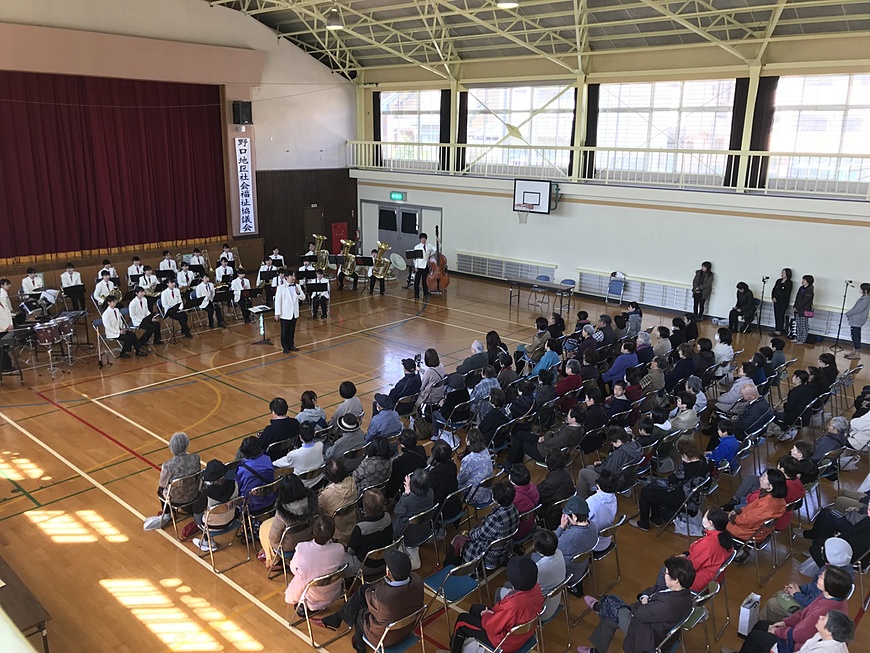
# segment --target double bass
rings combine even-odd
[[[429,259],[428,268],[428,274],[426,279],[427,287],[430,292],[440,292],[448,287],[450,281],[447,270],[447,260],[440,250],[439,226],[435,225],[436,245],[436,253]]]

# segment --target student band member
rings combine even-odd
[[[280,321],[281,331],[281,342],[283,353],[299,351],[295,344],[295,333],[296,325],[299,315],[299,303],[305,299],[305,294],[296,281],[295,273],[291,270],[286,276],[286,283],[279,284],[276,290],[275,301],[275,320]]]
[[[163,259],[161,261],[158,268],[162,271],[171,270],[177,273],[178,269],[176,261],[172,257],[171,253],[167,250],[163,250],[162,255]]]
[[[127,269],[127,274],[130,285],[138,284],[138,279],[144,272],[144,267],[142,264],[139,256],[134,256],[132,259],[132,263]]]
[[[102,312],[106,307],[106,297],[115,291],[116,288],[114,284],[110,279],[110,272],[106,270],[101,270],[101,279],[96,285],[92,296]]]
[[[312,318],[317,318],[318,309],[320,309],[322,318],[325,319],[328,315],[329,289],[329,280],[325,279],[323,270],[316,270],[316,278],[311,282],[319,284],[325,283],[327,287],[326,291],[310,292],[311,312]]]
[[[315,270],[314,265],[314,259],[305,259],[302,264],[299,268],[299,272],[311,272]],[[307,280],[303,278],[299,278],[299,283],[304,290]]]
[[[85,310],[85,290],[83,286],[80,273],[75,270],[73,263],[67,263],[65,267],[65,271],[61,276],[61,285],[65,292],[70,298],[74,310]]]
[[[104,269],[110,273],[110,278],[113,279],[119,278],[116,269],[112,265],[109,259],[103,259],[102,263],[102,267],[100,271],[99,270],[96,277],[96,281],[100,281],[102,272]]]
[[[279,252],[279,247],[273,247],[271,257],[273,265],[275,265],[279,267],[283,267],[284,262],[283,257]]]
[[[234,269],[229,264],[229,260],[222,256],[219,267],[215,271],[215,282],[219,284],[222,283],[229,283],[233,280],[235,273]]]
[[[414,249],[423,251],[423,257],[419,259],[414,259],[415,276],[414,279],[414,298],[420,298],[420,287],[422,283],[424,297],[430,294],[426,281],[429,260],[436,252],[436,246],[428,242],[428,237],[425,232],[421,232],[419,236],[420,242]]]
[[[313,241],[309,241],[307,245],[307,251],[303,253],[302,257],[303,256],[307,256],[312,257],[312,261],[315,253],[316,247],[314,242]]]
[[[205,259],[200,249],[198,248],[194,248],[191,256],[188,262],[190,266],[199,265],[205,267]]]
[[[367,276],[369,279],[369,294],[372,295],[374,291],[374,285],[377,280],[379,283],[380,295],[385,295],[385,282],[384,278],[377,279],[373,274],[374,266],[367,266],[366,271]],[[378,250],[376,249],[371,250],[372,257],[376,256]]]
[[[215,292],[214,284],[211,283],[209,275],[207,273],[203,275],[203,280],[196,288],[196,298],[203,298],[199,307],[207,312],[209,323],[209,328],[214,328],[214,318],[216,313],[218,326],[222,329],[226,327],[224,320],[222,311],[220,306],[214,302]]]
[[[234,263],[234,255],[231,250],[229,245],[225,243],[222,247],[221,259],[226,258],[229,263]]]
[[[167,280],[167,288],[162,291],[160,298],[165,317],[169,319],[173,319],[179,323],[183,336],[189,339],[193,337],[190,332],[186,313],[182,311],[183,307],[181,291],[176,286],[176,281],[171,278]]]
[[[277,271],[272,256],[266,258],[263,264],[259,269],[257,279],[257,285],[264,287],[264,296],[266,303],[271,305],[272,301],[272,290],[277,284]]]
[[[130,349],[135,349],[137,357],[147,355],[141,351],[141,346],[133,331],[129,330],[126,325],[120,311],[117,307],[117,297],[113,295],[108,298],[107,307],[102,314],[103,327],[106,338],[118,340],[122,346],[120,358],[130,358],[129,353]]]
[[[160,282],[159,278],[154,274],[151,266],[145,265],[143,268],[143,273],[139,280],[138,284],[146,290],[146,293],[153,293]]]
[[[232,281],[231,288],[234,294],[234,300],[236,304],[240,306],[245,323],[250,323],[250,313],[249,309],[251,300],[247,293],[243,295],[243,291],[247,291],[251,289],[250,281],[246,277],[245,269],[239,268],[237,272],[237,277]]]
[[[194,273],[190,271],[188,262],[184,261],[181,265],[181,270],[176,274],[176,279],[179,289],[183,290],[191,286],[195,277]]]
[[[137,286],[134,288],[135,296],[131,301],[129,307],[129,317],[134,330],[142,329],[144,333],[139,339],[141,345],[147,345],[152,336],[154,337],[154,344],[158,345],[162,344],[161,331],[159,324],[155,322],[153,318],[156,313],[156,309],[148,302],[143,288]]]
[[[36,270],[32,267],[27,269],[25,278],[22,281],[22,292],[27,295],[39,293],[42,290],[43,286],[42,280],[36,276]]]
[[[11,282],[8,278],[0,278],[0,361],[2,361],[2,372],[12,372],[14,369],[9,354],[9,348],[14,345],[14,337],[12,334],[14,327],[14,315],[9,294],[11,287]]]

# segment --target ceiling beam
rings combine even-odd
[[[761,64],[768,45],[779,22],[787,1],[788,0],[778,0],[777,6],[772,12],[756,56],[756,61]]]

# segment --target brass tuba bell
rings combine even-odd
[[[384,253],[391,248],[389,244],[378,241],[376,244],[377,250],[372,269],[372,276],[378,279],[384,279],[388,274],[390,269],[391,263],[389,259],[384,257]]]
[[[322,244],[326,239],[326,237],[318,234],[312,234],[316,241],[315,248],[315,253],[316,261],[314,265],[315,270],[326,270],[329,264],[329,252],[322,248]]]
[[[357,244],[351,240],[341,239],[340,242],[342,246],[341,255],[343,261],[341,269],[341,273],[347,276],[352,276],[356,269],[356,256],[350,253],[350,250]]]

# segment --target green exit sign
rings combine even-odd
[[[407,201],[407,193],[402,191],[390,191],[390,199],[394,201]]]

